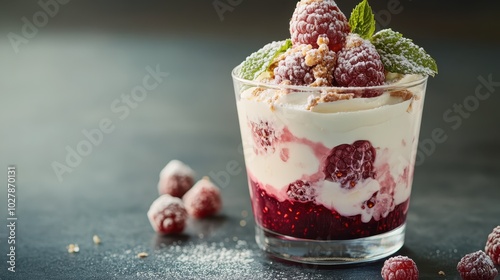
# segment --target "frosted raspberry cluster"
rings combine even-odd
[[[219,188],[211,182],[209,178],[205,177],[193,184],[194,180],[194,172],[189,166],[178,160],[172,160],[164,167],[160,173],[160,178],[158,184],[158,188],[160,195],[151,205],[147,215],[150,222],[154,230],[161,234],[178,234],[184,231],[188,217],[200,219],[215,215],[219,212],[222,207],[222,202]]]
[[[297,5],[290,22],[290,32],[293,45],[285,54],[278,58],[277,66],[274,70],[274,83],[304,86],[328,86],[357,87],[376,86],[384,84],[385,78],[385,71],[380,57],[372,43],[351,32],[348,20],[333,0],[301,0]],[[317,63],[308,62],[307,56],[315,52],[319,53],[319,61],[325,62],[320,67],[316,67]],[[383,92],[371,92],[361,97],[373,97],[379,95]],[[319,72],[316,68],[322,68]]]

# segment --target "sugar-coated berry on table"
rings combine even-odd
[[[188,214],[181,199],[167,194],[164,194],[156,199],[151,205],[149,210],[147,213],[148,218],[154,230],[159,233],[164,234],[176,234],[180,233],[184,230],[188,216]]]
[[[159,177],[158,187],[158,191],[160,195],[164,194],[168,194],[172,196],[181,198],[194,184],[194,179],[195,173],[189,166],[182,162],[178,160],[172,160],[161,170]]]
[[[396,256],[386,260],[381,271],[382,278],[385,280],[418,280],[419,272],[416,264],[411,258],[404,256]]]
[[[220,191],[218,187],[210,181],[209,177],[205,177],[200,180],[184,195],[183,200],[187,211],[189,215],[193,217],[198,219],[203,218],[214,215],[219,212],[222,206],[222,201]]]
[[[457,266],[457,269],[460,275],[463,280],[494,280],[498,273],[492,261],[486,253],[480,250],[466,255],[460,260]]]
[[[485,252],[492,260],[495,265],[500,266],[500,226],[496,226],[493,230],[488,236],[488,237],[485,248]]]

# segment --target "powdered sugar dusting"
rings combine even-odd
[[[188,242],[184,243],[179,241],[169,245],[162,244],[159,249],[149,250],[142,245],[116,252],[106,254],[102,260],[110,270],[106,272],[111,276],[123,278],[127,276],[133,279],[222,279],[286,279],[289,267],[284,267],[279,264],[274,264],[266,258],[257,248],[253,247],[245,240],[229,241],[225,242],[206,242],[198,243]],[[312,279],[319,278],[315,271],[304,271],[297,273],[294,279]],[[144,251],[148,252],[148,258],[140,259],[136,257],[137,253]],[[270,266],[277,269],[269,269]]]
[[[141,279],[220,279],[228,276],[232,279],[239,279],[237,275],[251,275],[251,263],[255,261],[255,256],[253,251],[248,248],[246,241],[238,240],[235,244],[225,247],[223,242],[217,243],[216,242],[195,244],[191,243],[185,244],[180,243],[162,247],[149,253],[149,258],[142,260],[136,258],[137,252],[145,251],[144,246],[138,246],[135,248],[121,251],[121,252],[109,254],[103,258],[103,261],[111,264],[120,263],[120,267],[115,272],[115,276],[124,275],[130,275],[135,276]]]
[[[437,66],[434,60],[426,53],[424,49],[416,45],[409,39],[403,37],[401,33],[396,32],[389,29],[384,29],[375,34],[372,40],[377,49],[377,50],[386,69],[391,72],[407,74],[422,74],[434,76],[437,72]]]
[[[233,267],[236,269],[249,269],[248,264],[254,261],[253,256],[253,252],[246,248],[246,241],[238,240],[235,249],[225,248],[223,243],[198,244],[188,247],[188,250],[184,249],[181,254],[177,257],[177,261],[184,264],[189,264],[190,266],[204,270],[213,269],[217,270],[222,268],[220,266]]]

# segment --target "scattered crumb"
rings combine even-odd
[[[338,93],[334,91],[322,91],[320,96],[315,96],[311,95],[308,99],[308,103],[306,107],[307,111],[312,109],[320,103],[324,103],[333,102],[340,100],[348,100],[356,97],[355,96],[354,93]]]
[[[247,217],[248,215],[248,211],[244,210],[241,212],[241,216],[243,217]]]
[[[98,245],[99,244],[101,243],[101,240],[99,236],[98,235],[94,235],[93,238],[93,242]]]
[[[318,104],[319,98],[320,97],[316,97],[312,95],[308,97],[308,102],[306,108],[307,110],[311,110],[313,108]]]
[[[69,244],[67,247],[68,253],[77,253],[79,252],[79,248],[78,244]]]
[[[437,273],[441,276],[445,276],[445,272],[444,271],[440,271]]]
[[[241,220],[240,222],[240,226],[243,227],[245,227],[247,223],[245,220]]]
[[[394,97],[400,97],[405,101],[410,99],[414,97],[414,94],[407,90],[398,90],[400,91],[396,91],[390,92],[390,95]]]
[[[137,257],[140,258],[144,258],[148,257],[148,253],[145,252],[141,252],[137,254]]]
[[[261,87],[257,87],[257,88],[253,90],[251,94],[256,97],[258,97],[264,90],[265,92],[265,88]]]
[[[340,100],[348,100],[353,98],[354,97],[354,93],[338,93],[334,91],[325,91],[321,93],[321,96],[320,101],[323,102],[332,102]]]

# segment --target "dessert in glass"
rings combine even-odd
[[[330,265],[372,261],[391,255],[402,247],[409,204],[427,77],[438,72],[434,60],[420,48],[397,32],[387,29],[375,33],[373,15],[366,0],[355,7],[348,21],[333,0],[303,0],[298,3],[290,23],[291,39],[270,43],[251,55],[232,72],[252,208],[256,223],[256,240],[260,248],[277,257],[298,262]]]

